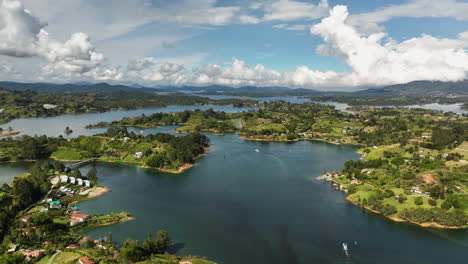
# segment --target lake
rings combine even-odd
[[[224,264],[233,264],[360,263],[465,263],[468,256],[468,232],[464,230],[441,230],[421,227],[406,223],[397,223],[375,214],[366,211],[346,201],[344,194],[331,188],[328,183],[314,179],[325,171],[340,170],[346,160],[359,158],[357,147],[305,141],[289,143],[243,141],[235,133],[219,136],[207,132],[211,140],[211,148],[207,155],[199,159],[196,166],[182,174],[169,174],[128,164],[97,163],[99,182],[113,191],[98,198],[78,203],[83,213],[95,214],[121,210],[129,211],[137,220],[91,230],[87,234],[94,238],[102,237],[112,232],[115,241],[121,243],[128,237],[144,240],[148,233],[163,229],[169,232],[175,244],[171,251],[181,255],[200,255]],[[102,129],[84,130],[85,125],[139,114],[143,111],[158,111],[153,109],[130,111],[117,111],[105,113],[67,116],[72,119],[61,117],[15,120],[28,133],[54,135],[61,134],[68,123],[75,131],[72,135],[97,133]],[[0,175],[11,175],[5,179],[25,171],[28,163],[0,164]],[[145,129],[143,133],[172,132],[175,126]],[[350,250],[350,257],[346,256],[341,247],[342,242],[348,242]],[[168,111],[191,109],[182,107],[158,109]],[[89,167],[82,167],[82,173],[86,173]],[[235,111],[243,109],[229,109]]]

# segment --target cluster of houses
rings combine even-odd
[[[80,178],[77,178],[65,175],[61,175],[60,178],[60,182],[63,183],[68,183],[75,184],[80,186],[91,187],[91,182],[88,180],[84,180]]]

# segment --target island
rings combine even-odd
[[[330,180],[335,188],[348,192],[349,201],[366,209],[386,216],[394,221],[406,221],[426,226],[445,228],[467,228],[468,217],[468,119],[465,115],[420,109],[358,107],[354,113],[347,113],[336,110],[331,106],[310,103],[298,104],[283,102],[262,102],[259,110],[236,113],[217,112],[211,109],[204,111],[199,110],[176,113],[158,113],[151,115],[126,118],[108,123],[101,123],[88,126],[89,128],[112,126],[156,127],[166,125],[179,125],[175,132],[211,131],[221,135],[230,132],[239,133],[244,140],[279,141],[317,140],[335,144],[352,144],[360,146],[361,160],[346,162],[341,172],[331,172],[322,177]]]

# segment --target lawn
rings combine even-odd
[[[51,157],[54,159],[61,160],[71,160],[69,161],[88,159],[86,158],[91,158],[91,154],[90,153],[86,151],[68,147],[60,147],[58,151],[54,152]]]

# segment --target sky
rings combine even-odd
[[[147,86],[180,85],[276,86],[322,90],[354,90],[409,82],[419,80],[457,81],[468,79],[468,1],[452,0],[220,0],[0,0],[0,80],[30,82],[76,82],[81,81],[131,84],[136,83]]]

